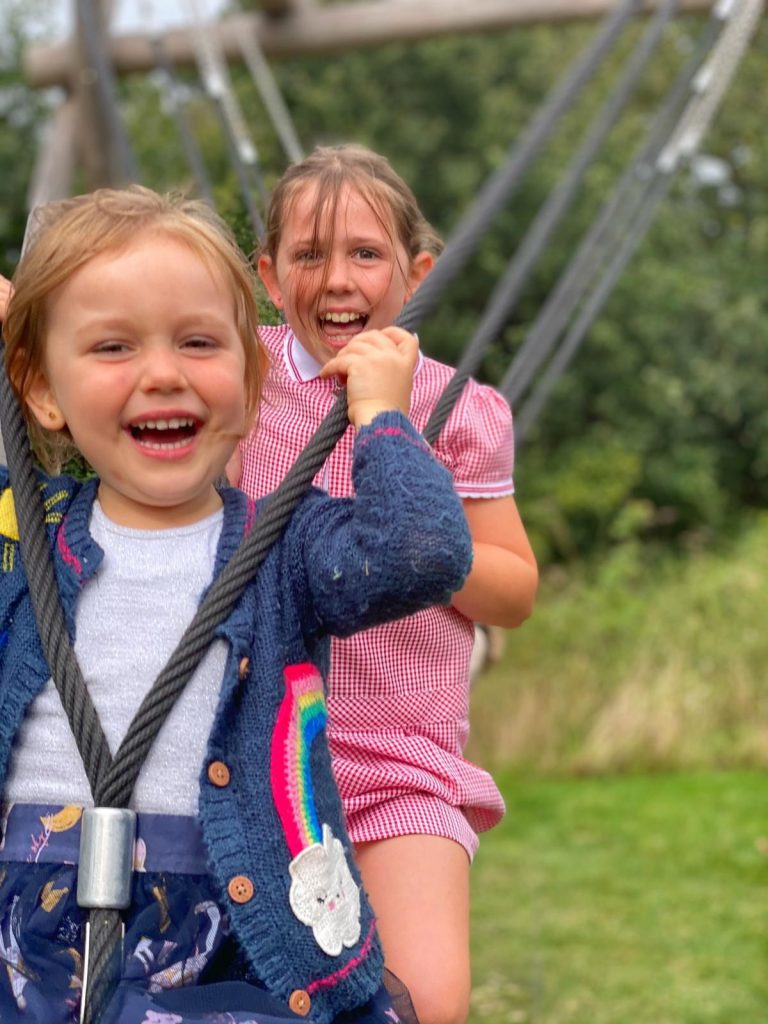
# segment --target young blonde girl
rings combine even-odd
[[[100,1020],[109,1024],[192,1024],[209,1019],[272,1022],[298,1015],[321,1024],[334,1020],[381,1023],[400,1019],[382,982],[382,958],[370,911],[351,857],[324,736],[324,687],[330,634],[344,634],[449,598],[468,569],[471,551],[466,526],[448,476],[406,418],[417,341],[403,330],[368,331],[327,367],[348,381],[350,419],[355,431],[355,497],[337,501],[315,490],[305,497],[231,612],[160,731],[130,799],[139,820],[119,982]],[[113,754],[141,701],[177,644],[207,590],[248,531],[259,528],[260,508],[239,491],[218,484],[234,448],[254,421],[262,383],[253,276],[228,232],[206,206],[136,189],[104,191],[49,207],[18,269],[4,329],[6,367],[47,469],[54,472],[76,450],[96,471],[87,481],[41,474],[40,484],[56,577],[78,661]],[[81,808],[92,803],[88,782],[40,645],[20,553],[13,496],[5,469],[0,469],[0,774],[3,796],[0,889],[0,1020],[55,1024],[79,1020],[85,911],[76,902]]]
[[[537,585],[537,567],[513,498],[511,416],[506,402],[492,389],[470,382],[436,443],[435,456],[450,470],[472,533],[475,562],[469,578],[448,607],[434,608],[347,640],[333,641],[329,690],[329,734],[334,767],[359,868],[378,917],[387,963],[408,985],[422,1024],[456,1024],[466,1018],[469,998],[468,907],[469,867],[480,831],[492,827],[503,815],[503,801],[489,775],[462,758],[468,731],[469,662],[474,621],[517,627],[530,613]],[[289,168],[273,192],[257,269],[273,303],[284,314],[284,325],[260,328],[260,337],[271,358],[260,421],[240,449],[239,485],[250,495],[261,496],[276,485],[333,404],[338,383],[333,374],[334,361],[366,332],[388,327],[432,268],[441,243],[419,210],[411,190],[383,157],[359,146],[321,147],[305,160]],[[410,417],[422,429],[453,370],[421,356],[414,370]],[[351,494],[351,431],[330,456],[316,482],[333,496]]]

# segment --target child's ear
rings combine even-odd
[[[435,259],[434,255],[428,251],[421,251],[412,259],[408,277],[407,299],[409,299],[428,275],[434,267]]]
[[[274,306],[279,309],[283,309],[283,302],[281,290],[278,284],[277,276],[273,260],[269,255],[262,255],[258,258],[257,267],[259,276]]]
[[[26,405],[42,427],[47,430],[56,431],[63,429],[66,425],[66,420],[57,402],[54,394],[44,374],[40,373],[36,377],[26,396]]]

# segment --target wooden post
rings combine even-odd
[[[27,199],[29,210],[40,204],[70,196],[73,188],[73,178],[77,155],[77,132],[79,117],[76,100],[69,96],[55,111],[48,124],[38,152]]]
[[[267,57],[293,57],[371,47],[394,41],[413,41],[443,34],[489,31],[541,23],[558,23],[602,17],[614,6],[617,0],[361,0],[355,3],[336,2],[320,6],[301,0],[263,0],[271,13],[234,15],[220,19],[215,28],[227,59],[242,60],[241,39],[253,32]],[[25,80],[33,87],[49,87],[65,83],[72,58],[71,47],[66,44],[30,46],[24,57]],[[155,59],[151,38],[143,34],[127,34],[110,40],[109,51],[116,74],[146,72],[154,67]],[[195,53],[193,33],[185,28],[166,32],[162,41],[170,59],[176,66],[194,65]],[[712,8],[714,0],[681,0],[681,12],[703,12]],[[646,0],[645,12],[654,11],[662,0]]]
[[[117,108],[116,84],[109,51],[107,26],[112,12],[113,0],[75,0],[77,13],[77,43],[76,48],[78,73],[74,90],[80,115],[78,128],[80,156],[88,189],[109,185],[123,185],[136,178],[138,172],[133,154]]]
[[[111,155],[112,148],[109,143],[111,135],[105,112],[99,98],[98,85],[98,72],[92,63],[87,42],[87,35],[78,0],[73,0],[75,16],[75,47],[76,59],[71,87],[71,92],[76,102],[78,114],[77,129],[78,153],[85,177],[86,188],[93,189],[112,184],[114,179]],[[104,29],[106,16],[104,0],[96,5],[101,43],[106,44]]]

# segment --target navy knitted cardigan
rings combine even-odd
[[[357,434],[353,471],[355,498],[333,499],[315,489],[304,498],[230,616],[217,629],[230,646],[219,702],[200,778],[200,820],[216,890],[256,978],[275,996],[287,1001],[297,992],[308,1020],[326,1024],[343,1011],[363,1004],[380,985],[382,958],[372,914],[351,857],[325,739],[324,679],[327,675],[330,634],[345,635],[447,600],[462,583],[471,563],[471,539],[451,479],[404,416],[386,412]],[[0,467],[0,540],[3,544],[0,584],[0,779],[5,778],[12,741],[28,706],[50,677],[38,638],[18,548],[18,537],[7,472]],[[77,593],[96,573],[103,554],[88,532],[98,482],[43,477],[43,494],[56,574],[70,632],[73,637]],[[216,576],[252,525],[258,528],[259,507],[234,488],[223,488],[224,522],[215,565]]]

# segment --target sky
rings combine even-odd
[[[210,17],[222,9],[224,5],[224,0],[114,0],[114,10],[113,25],[116,32],[152,31],[178,26],[190,22],[190,10],[197,10],[203,19]],[[49,0],[57,36],[68,36],[72,25],[75,0]]]

